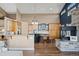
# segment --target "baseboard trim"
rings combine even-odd
[[[11,51],[16,51],[27,50],[34,50],[34,48],[7,48]]]

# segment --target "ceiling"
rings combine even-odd
[[[17,8],[21,14],[38,14],[41,13],[39,14],[44,13],[48,13],[46,14],[50,13],[49,14],[55,13],[59,13],[63,7],[64,5],[64,3],[0,3],[0,7],[4,10],[9,14],[16,14]]]

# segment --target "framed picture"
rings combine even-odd
[[[41,31],[48,31],[49,25],[45,23],[40,24],[38,26],[38,30]]]

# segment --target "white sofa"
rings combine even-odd
[[[23,56],[23,51],[2,51],[4,52],[0,52],[0,56]]]
[[[61,51],[79,51],[79,42],[74,41],[62,40],[56,40],[56,47]]]

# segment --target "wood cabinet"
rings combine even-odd
[[[53,38],[51,39],[55,39],[59,38],[60,34],[59,36],[60,30],[60,24],[49,24],[49,37]]]
[[[17,28],[17,23],[18,22],[15,21],[11,22],[12,27],[11,25],[11,30],[12,32],[16,32]]]

